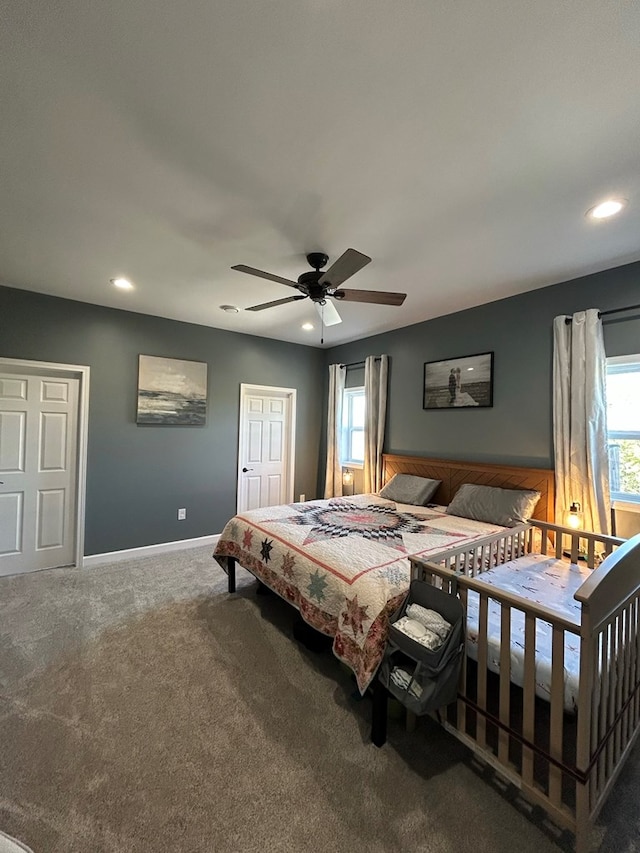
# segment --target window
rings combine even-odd
[[[363,386],[344,389],[342,421],[341,461],[343,465],[362,466],[364,462],[364,434],[365,412],[365,391]]]
[[[640,502],[640,354],[607,359],[607,378],[606,383],[610,481],[611,496],[614,500]]]

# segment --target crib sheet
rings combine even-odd
[[[581,614],[581,604],[573,598],[574,594],[591,572],[587,567],[568,563],[553,557],[531,554],[482,573],[476,580],[494,588],[510,592],[546,606],[574,623],[579,629]],[[550,702],[552,661],[552,629],[549,623],[536,619],[536,695]],[[564,670],[564,705],[566,711],[575,711],[578,700],[580,657],[580,637],[565,631]],[[525,621],[524,612],[511,608],[511,681],[521,687],[524,682],[524,641]],[[488,668],[495,673],[500,673],[501,606],[495,600],[489,599],[487,632],[488,644]],[[479,595],[470,589],[467,601],[467,653],[472,659],[478,660]]]

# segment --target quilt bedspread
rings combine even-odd
[[[382,658],[387,637],[389,617],[401,603],[408,590],[410,574],[409,556],[433,557],[450,549],[498,532],[504,528],[446,514],[443,509],[397,504],[374,495],[359,495],[354,497],[312,501],[252,510],[236,516],[226,524],[213,555],[226,571],[228,558],[232,557],[299,610],[302,616],[312,627],[334,638],[334,654],[354,671],[360,692],[364,692],[372,679]]]

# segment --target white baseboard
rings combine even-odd
[[[122,562],[143,557],[157,555],[164,552],[168,552],[204,546],[208,545],[214,548],[221,534],[216,534],[190,539],[180,540],[117,551],[85,556],[83,560],[83,568],[90,568],[111,563]]]

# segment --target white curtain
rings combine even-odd
[[[364,439],[365,443],[363,489],[364,493],[375,493],[382,487],[382,456],[386,418],[387,396],[388,356],[383,355],[378,357],[370,356],[365,359],[365,424]]]
[[[583,513],[582,528],[599,533],[608,533],[610,528],[610,505],[605,383],[606,363],[602,326],[598,310],[592,309],[574,314],[571,318],[560,316],[554,319],[553,402],[553,421],[556,483],[556,523],[566,526],[567,511],[573,501],[579,502]]]
[[[340,441],[342,422],[342,411],[346,369],[342,364],[331,364],[329,368],[329,384],[328,407],[326,477],[324,498],[342,496],[342,472],[340,456]]]

